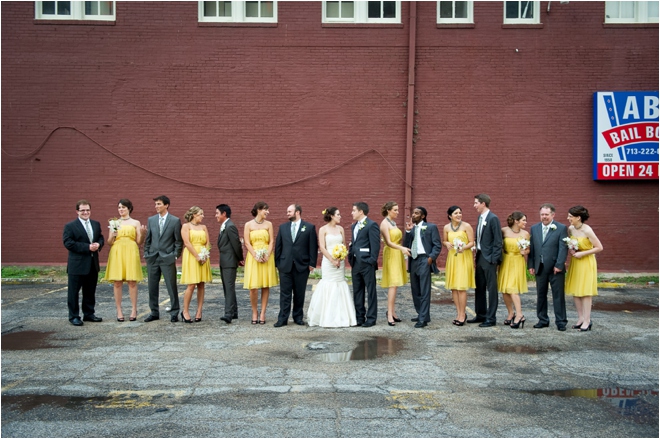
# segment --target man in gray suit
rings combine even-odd
[[[168,212],[170,201],[167,196],[162,195],[154,198],[157,214],[148,219],[147,230],[144,251],[144,256],[147,263],[150,315],[145,318],[144,322],[150,322],[159,319],[159,284],[162,273],[170,298],[170,308],[171,322],[178,322],[179,302],[176,272],[176,259],[180,257],[183,249],[183,242],[181,236],[181,220]]]
[[[225,302],[225,315],[220,319],[229,324],[232,320],[238,318],[235,285],[237,268],[243,259],[242,245],[237,228],[230,218],[231,216],[231,208],[226,204],[221,204],[216,207],[216,213],[215,217],[220,225],[220,232],[218,237],[217,244],[219,251],[219,266],[221,273]]]
[[[549,327],[547,296],[549,283],[552,289],[553,302],[555,317],[555,322],[559,331],[565,331],[567,323],[564,289],[565,273],[565,263],[567,255],[567,247],[563,239],[567,237],[567,228],[563,224],[554,222],[555,208],[552,204],[546,203],[540,206],[541,222],[531,227],[530,250],[527,263],[530,274],[536,275],[537,293],[537,314],[539,321],[533,328]]]
[[[487,194],[482,194],[475,195],[474,206],[479,215],[476,227],[476,237],[475,244],[476,250],[475,287],[475,309],[476,317],[466,323],[480,323],[479,327],[495,327],[498,302],[497,269],[502,259],[503,238],[499,218],[489,210],[491,199]]]

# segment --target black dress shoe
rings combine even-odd
[[[220,318],[220,319],[228,324],[230,324],[232,319],[228,317],[224,317],[224,316]]]
[[[419,321],[413,326],[416,328],[422,328],[427,326],[427,322],[423,322]]]
[[[419,318],[417,317],[413,318],[411,318],[411,321],[414,322],[418,322],[419,320]]]
[[[238,319],[238,315],[236,314],[235,313],[232,317],[232,319]]]
[[[559,326],[557,327],[558,331],[566,331],[566,326]]]
[[[300,320],[296,321],[294,319],[294,323],[298,325],[304,326],[305,325],[304,321]]]
[[[151,314],[144,319],[144,322],[149,322],[157,320],[159,320],[159,316],[155,316]]]
[[[83,321],[92,322],[101,322],[102,320],[102,318],[98,317],[93,314],[88,316],[83,317]]]
[[[471,323],[481,323],[485,322],[485,319],[476,317],[474,318],[469,320],[468,319],[466,323],[470,324]]]
[[[491,327],[496,326],[496,323],[494,322],[489,322],[485,321],[485,322],[479,324],[479,327]],[[468,322],[469,324],[469,321]]]
[[[549,323],[545,323],[538,322],[538,323],[533,326],[533,327],[537,329],[542,328],[549,327]]]
[[[274,325],[274,327],[280,327],[285,326],[289,323],[286,321],[280,321],[278,320]]]
[[[365,322],[360,326],[365,327],[370,327],[375,326],[375,322]]]
[[[360,327],[364,325],[364,322],[361,322],[359,320],[356,324],[356,326]]]
[[[83,326],[83,323],[79,317],[76,317],[72,319],[71,318],[70,322],[72,325],[77,326]]]
[[[179,320],[177,315],[172,315],[170,321],[173,322],[178,322]],[[193,320],[189,321],[192,322],[192,321]]]

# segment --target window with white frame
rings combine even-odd
[[[277,1],[199,1],[199,22],[238,22],[277,23]]]
[[[473,1],[437,1],[437,23],[473,23]]]
[[[504,24],[536,24],[540,23],[540,1],[504,1]]]
[[[636,23],[659,23],[659,5],[658,1],[605,1],[605,23],[623,23],[627,24]]]
[[[401,23],[401,1],[322,1],[322,19],[324,23]]]
[[[115,12],[115,1],[37,1],[35,4],[35,19],[56,20],[102,20],[113,21],[116,19]]]

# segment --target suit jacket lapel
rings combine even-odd
[[[77,222],[77,227],[80,234],[81,232],[83,237],[88,241],[89,241],[89,237],[85,228],[81,222],[79,218],[76,222]],[[94,232],[90,221],[90,228],[92,228],[92,234],[93,236]],[[88,242],[91,244],[92,244],[92,242]]]

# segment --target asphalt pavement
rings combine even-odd
[[[430,326],[418,330],[413,327],[414,310],[409,287],[399,288],[397,311],[403,322],[391,328],[386,324],[386,290],[378,288],[378,321],[376,327],[328,329],[295,325],[273,328],[279,308],[279,288],[272,288],[265,325],[252,325],[248,291],[238,291],[239,319],[230,324],[223,323],[224,303],[221,284],[208,284],[202,323],[170,323],[168,318],[144,324],[143,319],[148,313],[146,284],[139,284],[139,319],[135,322],[117,323],[111,284],[98,285],[96,313],[104,322],[75,327],[67,321],[66,284],[2,285],[2,437],[658,437],[658,287],[601,289],[594,303],[592,332],[570,330],[577,317],[571,299],[567,298],[569,329],[560,333],[555,326],[534,330],[536,290],[522,296],[527,325],[517,331],[501,324],[507,313],[501,299],[497,327],[452,326],[456,314],[449,294],[439,285],[434,286]],[[168,303],[165,285],[161,285],[161,318]],[[469,317],[473,316],[474,295],[468,294]],[[130,307],[125,286],[124,313],[128,318]],[[305,310],[311,297],[314,281],[309,282]]]

